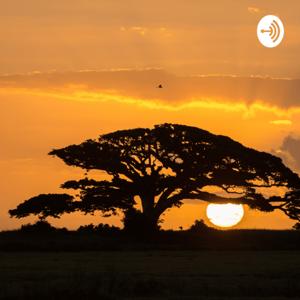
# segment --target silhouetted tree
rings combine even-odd
[[[105,171],[109,175],[107,180],[96,180],[87,177],[77,181],[73,180],[63,183],[62,188],[79,190],[80,201],[74,204],[74,209],[89,213],[99,210],[107,215],[116,214],[118,209],[125,212],[125,225],[133,223],[149,230],[157,229],[160,216],[169,208],[181,205],[183,200],[188,199],[200,200],[217,203],[241,203],[263,211],[283,210],[290,218],[299,220],[299,193],[300,181],[299,177],[283,164],[280,158],[264,152],[260,152],[246,147],[226,136],[215,135],[201,129],[182,125],[162,124],[151,129],[145,128],[118,131],[102,135],[97,140],[88,140],[78,145],[71,145],[64,148],[51,151],[49,155],[54,155],[60,158],[67,164],[89,170]],[[285,197],[266,197],[259,189],[273,187],[286,187],[288,192]],[[139,201],[142,210],[136,212],[136,206]]]

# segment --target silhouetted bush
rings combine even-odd
[[[105,250],[103,251],[118,250],[126,251],[131,250],[137,251],[152,250],[207,250],[211,249],[218,250],[300,250],[300,230],[226,230],[226,231],[209,228],[205,229],[202,222],[197,221],[192,230],[180,231],[162,230],[152,235],[150,240],[148,235],[135,235],[117,228],[109,228],[109,225],[91,226],[82,227],[79,231],[68,231],[65,229],[58,229],[43,223],[23,226],[22,229],[0,232],[0,247],[1,251],[93,251]]]
[[[115,226],[101,223],[97,225],[92,224],[80,226],[77,230],[77,232],[82,233],[91,233],[108,234],[112,234],[120,232],[121,230],[120,228]]]
[[[19,232],[26,233],[42,234],[49,233],[63,232],[67,232],[69,231],[65,228],[58,228],[54,227],[49,223],[48,222],[43,220],[40,220],[33,224],[28,224],[22,225],[20,229],[19,228]]]
[[[191,224],[191,226],[188,230],[189,232],[198,233],[198,232],[200,233],[207,232],[215,230],[215,229],[210,227],[206,225],[204,221],[201,218],[200,220],[196,220],[192,226]]]

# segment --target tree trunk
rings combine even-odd
[[[159,215],[157,215],[154,205],[155,205],[154,196],[150,195],[146,195],[141,197],[142,203],[142,216],[141,225],[145,231],[149,233],[151,232],[155,232],[159,230],[158,222],[159,218]]]
[[[143,234],[152,234],[159,231],[159,227],[158,222],[160,216],[154,206],[154,198],[148,195],[141,197],[142,211],[139,211],[133,208],[125,212],[124,224],[125,230],[134,233],[142,235]]]

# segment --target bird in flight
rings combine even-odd
[[[160,84],[156,87],[159,88],[163,88],[162,84]]]

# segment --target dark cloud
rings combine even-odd
[[[300,137],[297,137],[293,135],[289,135],[284,138],[284,139],[281,146],[276,150],[271,151],[272,153],[273,154],[279,157],[283,160],[286,165],[296,172],[300,174]]]
[[[280,149],[287,157],[293,165],[294,165],[295,169],[300,170],[300,138],[289,135],[284,140],[282,145]]]

